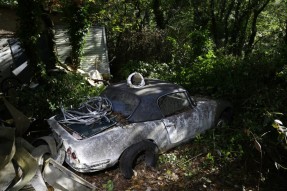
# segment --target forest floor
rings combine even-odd
[[[286,180],[287,174],[287,170],[277,170],[273,162],[267,155],[262,156],[254,144],[254,140],[248,138],[244,130],[233,126],[226,126],[219,128],[208,129],[204,134],[199,135],[192,140],[167,152],[160,154],[155,168],[147,167],[143,161],[138,161],[134,169],[134,176],[130,179],[125,179],[121,173],[118,165],[108,169],[96,172],[88,173],[80,173],[73,170],[64,162],[64,166],[97,187],[96,191],[192,191],[190,190],[199,191],[287,191],[287,185]],[[32,124],[30,131],[33,132],[33,128],[41,127],[42,133],[36,136],[32,134],[25,138],[29,141],[33,140],[38,136],[44,136],[50,134],[50,129],[44,120]],[[245,141],[237,142],[233,139],[237,135],[241,137]]]
[[[233,190],[250,191],[260,190],[260,175],[255,171],[249,170],[239,162],[235,161],[227,166],[220,164],[211,164],[208,158],[208,153],[203,152],[198,154],[197,156],[186,156],[187,150],[200,146],[190,143],[164,154],[164,157],[167,157],[169,161],[160,161],[157,167],[153,169],[148,167],[141,163],[135,167],[134,172],[135,175],[129,180],[124,179],[120,172],[119,168],[117,166],[111,169],[101,172],[86,174],[78,174],[82,177],[97,186],[99,190],[106,190],[143,191],[155,191],[160,190],[169,191],[182,190],[191,191],[189,190],[204,191],[229,191]]]
[[[104,171],[86,174],[77,173],[82,177],[97,186],[99,190],[106,190],[110,191],[114,190],[125,191],[176,191],[174,190],[187,191],[193,190],[200,191],[260,191],[258,190],[287,191],[286,177],[286,173],[278,171],[277,169],[264,169],[264,164],[248,157],[235,159],[223,160],[221,156],[215,152],[204,142],[193,140],[193,141],[161,155],[160,155],[158,164],[156,168],[147,167],[143,162],[138,164],[134,170],[134,175],[131,180],[126,180],[121,174],[118,166]],[[203,134],[203,139],[206,137]]]

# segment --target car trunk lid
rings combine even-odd
[[[97,134],[105,130],[110,128],[116,124],[116,121],[112,118],[102,118],[99,120],[95,122],[90,124],[76,123],[67,123],[59,122],[59,121],[63,120],[63,116],[61,115],[57,115],[53,118],[58,122],[60,126],[64,129],[71,135],[75,138],[79,140],[79,139],[83,139],[88,138]]]

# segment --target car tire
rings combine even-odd
[[[144,159],[147,166],[154,167],[156,166],[158,155],[158,149],[157,145],[150,141],[146,140],[141,142],[140,142],[131,146],[124,151],[120,159],[119,163],[120,169],[125,179],[131,179],[133,175],[133,168],[135,165],[137,160],[140,156],[144,156]]]
[[[231,108],[227,108],[229,109],[225,109],[220,116],[216,124],[216,127],[221,127],[226,125],[230,125],[232,121],[233,117],[233,113]]]

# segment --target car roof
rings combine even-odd
[[[161,119],[163,116],[157,103],[158,98],[162,96],[170,93],[186,91],[181,86],[168,82],[160,80],[154,79],[145,79],[145,84],[143,87],[135,88],[130,87],[125,81],[123,82],[117,83],[110,86],[103,92],[103,95],[109,98],[109,94],[131,94],[139,99],[140,102],[138,106],[135,110],[127,119],[131,122],[140,122]]]

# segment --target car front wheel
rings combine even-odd
[[[143,156],[146,164],[151,167],[155,167],[156,165],[157,160],[158,156],[158,149],[157,145],[152,142],[148,140],[145,140],[131,146],[124,151],[119,161],[120,169],[123,175],[126,179],[130,179],[133,175],[133,167],[136,165],[137,159]]]

